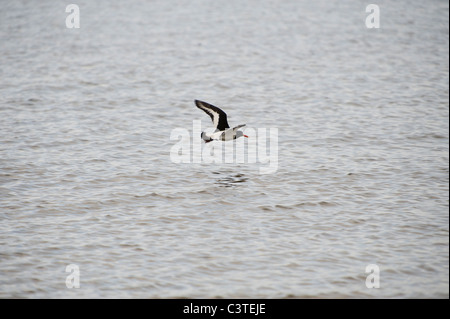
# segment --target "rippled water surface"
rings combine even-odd
[[[328,297],[333,298],[449,298],[449,275],[449,5],[447,1],[380,1],[380,29],[366,29],[366,1],[132,1],[79,1],[80,29],[66,29],[66,3],[51,1],[10,1],[0,6],[0,298],[169,298],[173,297],[276,298]],[[177,141],[169,139],[175,127],[193,132],[193,120],[201,120],[203,129],[212,126],[209,117],[194,106],[195,98],[225,107],[231,125],[246,123],[248,130],[278,128],[278,167],[273,174],[260,174],[269,163],[175,163],[169,154]],[[366,265],[375,264],[380,268],[380,289],[366,288]],[[80,267],[80,288],[66,288],[66,267],[70,263]]]

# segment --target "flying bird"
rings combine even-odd
[[[238,129],[245,126],[245,124],[239,125],[231,129],[227,121],[227,116],[225,112],[219,108],[203,101],[195,100],[196,106],[201,109],[210,116],[216,129],[214,133],[209,134],[205,132],[201,132],[201,138],[207,143],[216,140],[227,141],[231,140],[236,139],[242,136],[248,138],[248,136],[244,135],[242,131],[238,131]]]

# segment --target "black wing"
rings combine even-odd
[[[229,128],[228,122],[227,121],[227,117],[226,113],[219,108],[203,101],[195,100],[195,102],[196,106],[206,112],[211,118],[217,130],[222,131],[228,128]]]

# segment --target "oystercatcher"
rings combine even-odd
[[[219,108],[203,101],[195,100],[196,106],[204,111],[210,116],[216,129],[214,133],[208,134],[204,132],[201,133],[201,138],[207,143],[216,140],[227,141],[231,140],[236,139],[242,136],[249,138],[242,131],[238,131],[238,129],[245,126],[245,124],[239,125],[231,129],[227,121],[227,116],[225,112]]]

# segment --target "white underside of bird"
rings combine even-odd
[[[233,128],[229,128],[223,131],[216,131],[210,134],[206,133],[202,135],[202,137],[205,141],[214,140],[229,141],[237,138],[243,136],[248,137],[245,135],[240,131],[238,131],[238,129],[245,126],[245,124],[243,124],[237,126]],[[240,134],[238,133],[242,133],[242,135]]]

